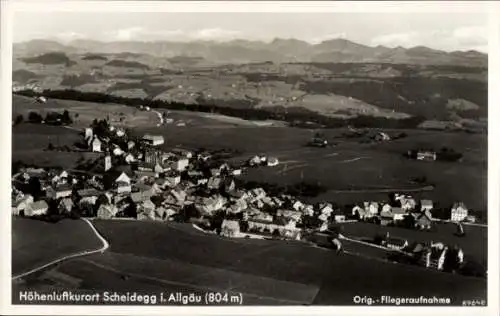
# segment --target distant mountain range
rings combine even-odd
[[[307,42],[295,39],[276,39],[270,42],[251,41],[239,39],[227,42],[202,41],[188,42],[169,42],[165,41],[151,42],[129,41],[103,42],[92,40],[77,40],[64,44],[50,40],[34,40],[14,44],[14,57],[31,57],[50,52],[62,52],[68,54],[115,54],[120,53],[143,54],[167,58],[177,58],[181,56],[203,60],[208,63],[224,64],[264,62],[269,61],[276,63],[295,62],[344,63],[380,63],[428,65],[453,65],[483,67],[487,67],[488,55],[475,51],[461,51],[447,52],[422,46],[407,48],[400,47],[390,48],[383,46],[372,47],[360,44],[344,39],[336,39],[324,41],[318,44],[311,44]]]

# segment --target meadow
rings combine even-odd
[[[12,276],[18,275],[63,257],[73,254],[88,250],[95,250],[102,246],[101,242],[86,223],[82,220],[72,220],[68,219],[55,223],[51,223],[42,221],[16,217],[12,217]]]
[[[333,251],[296,242],[256,240],[235,240],[202,233],[185,224],[126,221],[95,221],[96,228],[110,242],[111,248],[105,254],[86,257],[66,262],[57,267],[57,271],[82,280],[77,287],[83,289],[127,291],[139,288],[146,292],[177,291],[199,291],[213,290],[243,293],[244,304],[283,305],[353,305],[353,296],[359,294],[376,296],[387,295],[396,297],[407,296],[433,296],[450,297],[452,305],[460,305],[463,299],[486,299],[486,280],[438,272],[417,267],[390,263],[352,254],[338,255]],[[43,287],[43,282],[30,281],[32,288]]]

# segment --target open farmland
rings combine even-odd
[[[96,227],[111,244],[110,253],[83,258],[62,264],[56,271],[82,281],[74,288],[126,291],[140,288],[147,293],[173,290],[190,291],[216,290],[243,293],[244,304],[312,304],[317,305],[352,304],[353,296],[359,294],[359,289],[363,288],[363,295],[421,296],[439,296],[452,298],[452,304],[461,304],[461,300],[467,298],[485,299],[486,285],[484,280],[437,272],[416,267],[393,264],[346,254],[339,256],[332,251],[308,246],[297,242],[288,242],[257,240],[235,240],[204,234],[182,224],[166,224],[150,222],[120,221],[95,221]],[[43,283],[30,282],[35,286],[44,287]],[[137,236],[141,236],[142,242],[137,242]],[[429,288],[428,283],[432,280],[433,286]],[[127,275],[127,282],[122,277]],[[409,281],[413,286],[407,287]]]
[[[196,127],[190,128],[171,126],[161,128],[138,129],[138,133],[152,132],[164,135],[166,141],[165,148],[175,147],[216,149],[229,148],[241,153],[234,161],[244,161],[259,153],[277,157],[281,161],[279,166],[248,169],[243,180],[284,184],[296,183],[302,180],[323,185],[328,191],[312,200],[328,200],[341,205],[361,202],[369,200],[387,200],[389,192],[408,189],[415,198],[433,198],[436,207],[449,208],[455,201],[463,201],[471,210],[485,212],[487,208],[487,174],[486,135],[410,130],[406,138],[388,142],[363,144],[357,139],[346,139],[341,135],[346,131],[341,129],[322,130],[328,140],[337,143],[337,146],[322,148],[311,148],[305,146],[315,131],[287,127],[277,128],[264,128],[242,127],[233,129]],[[463,162],[426,162],[410,160],[402,156],[410,149],[431,147],[437,150],[444,146],[452,148],[464,154]],[[418,177],[427,177],[427,184],[415,184],[411,180]],[[417,192],[419,188],[430,184],[435,186],[432,191]]]
[[[69,151],[71,152],[59,151],[50,151],[46,149],[51,142],[55,147],[66,146],[72,148],[75,142],[81,142],[81,137],[77,131],[59,126],[51,126],[39,124],[34,124],[24,123],[13,127],[12,134],[12,162],[21,161],[26,164],[34,165],[42,167],[51,167],[74,168],[78,161],[85,160],[93,160],[100,157],[100,153]]]
[[[12,220],[12,275],[15,276],[48,263],[66,256],[89,250],[95,250],[102,247],[101,241],[97,237],[87,223],[82,220],[63,220],[56,223],[52,223],[35,220],[13,217]]]

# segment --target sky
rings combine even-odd
[[[150,41],[162,40],[179,41],[207,40],[224,41],[239,39],[270,41],[275,38],[294,38],[314,43],[336,38],[344,38],[359,43],[372,46],[383,45],[390,47],[402,46],[407,48],[421,45],[446,51],[463,50],[475,50],[487,52],[488,42],[488,16],[483,13],[446,12],[438,13],[368,13],[356,12],[352,13],[332,12],[319,13],[273,12],[262,13],[256,12],[240,12],[236,13],[222,12],[100,12],[15,12],[13,16],[13,42],[20,42],[35,39],[54,39],[65,43],[77,39],[91,39],[105,41],[125,41],[129,40]]]

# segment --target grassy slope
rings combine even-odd
[[[189,231],[177,225],[172,227],[156,223],[105,221],[97,221],[96,226],[103,235],[110,240],[112,252],[150,258],[173,260],[181,264],[203,266],[256,276],[319,287],[320,289],[313,304],[351,304],[353,295],[359,294],[362,288],[363,295],[391,295],[395,296],[420,295],[439,295],[451,297],[456,305],[467,297],[484,297],[486,288],[483,280],[461,277],[422,269],[417,267],[403,266],[350,256],[336,256],[333,252],[294,243],[248,240],[236,241]],[[165,280],[177,277],[164,275]],[[143,242],[137,242],[138,235]],[[197,275],[191,275],[195,280]]]
[[[95,250],[102,246],[100,241],[92,231],[88,224],[81,220],[64,220],[54,224],[35,220],[13,217],[12,226],[12,274],[16,275],[45,264],[65,256],[87,250]]]

